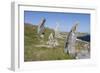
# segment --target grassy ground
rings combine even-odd
[[[47,28],[45,30],[45,36],[44,34],[45,37],[41,43],[41,41],[40,37],[39,36],[37,33],[37,26],[34,25],[34,26],[30,24],[26,24],[25,22],[24,29],[24,61],[27,61],[25,62],[30,61],[37,61],[52,60],[59,60],[72,59],[76,59],[74,58],[69,55],[64,53],[64,40],[66,39],[58,39],[60,45],[54,48],[42,47],[36,47],[39,45],[46,45],[47,40],[48,42],[48,37],[52,31],[53,34],[55,32],[51,29]],[[83,48],[84,43],[80,42],[76,42],[76,50],[80,50],[85,48]],[[66,33],[61,33],[64,34],[68,34]]]
[[[25,24],[24,29],[24,61],[34,61],[49,60],[58,60],[71,59],[75,59],[73,57],[69,56],[69,55],[64,53],[63,48],[64,50],[64,46],[63,43],[64,45],[64,40],[58,39],[60,42],[59,41],[60,45],[54,48],[40,47],[36,47],[35,45],[43,44],[47,42],[49,34],[54,31],[52,30],[47,28],[45,31],[45,36],[44,43],[39,42],[42,40],[40,40],[38,35],[37,32],[37,26],[33,26],[29,24]]]

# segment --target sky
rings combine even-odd
[[[45,27],[49,27],[50,28],[55,29],[57,24],[59,24],[60,27],[59,28],[60,31],[65,32],[69,32],[74,24],[77,22],[79,22],[78,30],[76,31],[81,32],[91,33],[90,32],[90,14],[76,13],[69,13],[65,12],[67,13],[61,12],[47,12],[33,11],[24,11],[24,23],[29,23],[34,25],[38,25],[43,17],[44,18],[46,19],[45,26]]]

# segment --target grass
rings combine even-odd
[[[75,58],[69,55],[64,53],[64,40],[66,39],[58,39],[60,45],[54,48],[41,47],[37,47],[34,45],[38,45],[46,43],[48,41],[48,37],[52,31],[53,34],[55,32],[51,29],[47,28],[45,30],[45,38],[43,39],[44,41],[44,43],[39,42],[41,41],[41,40],[38,34],[37,33],[37,26],[25,23],[24,26],[24,61],[27,61],[25,62],[30,61],[37,61],[52,60],[62,60],[69,59],[73,59]],[[80,43],[76,45],[79,45],[75,47],[77,48],[78,49],[79,49],[83,46],[80,46],[84,43]]]

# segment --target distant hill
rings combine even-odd
[[[77,37],[77,38],[85,41],[90,42],[90,35],[88,34],[86,35]]]

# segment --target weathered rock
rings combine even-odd
[[[85,59],[90,58],[90,52],[88,50],[84,49],[80,50],[78,53],[77,51],[76,59]]]
[[[76,43],[76,47],[77,45],[76,50],[76,57],[74,58],[79,59],[85,59],[90,58],[90,43],[82,40],[77,40]]]
[[[74,25],[68,35],[65,42],[64,52],[67,53],[72,56],[75,57],[76,53],[75,49],[75,45],[77,36],[76,33],[78,25],[78,23]]]
[[[39,37],[43,38],[45,33],[45,28],[44,24],[46,20],[47,19],[42,18],[42,19],[38,26],[37,33],[41,36]]]
[[[56,47],[58,45],[58,41],[57,41],[52,33],[51,33],[48,38],[47,44],[51,47]]]

